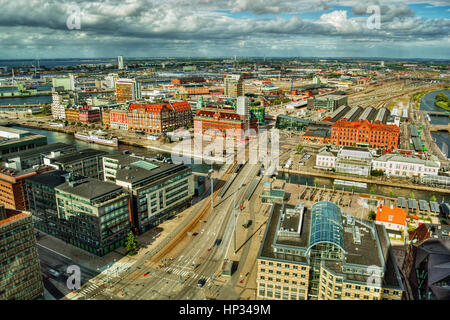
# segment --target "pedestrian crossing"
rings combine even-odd
[[[100,287],[98,285],[94,283],[90,283],[90,285],[79,292],[80,295],[84,296],[92,292],[98,288]]]
[[[207,275],[194,272],[191,267],[180,266],[176,267],[167,267],[164,272],[171,274],[184,278],[188,277],[188,276],[193,279],[202,279],[200,278],[206,279],[206,283],[208,283],[211,279],[211,275]]]

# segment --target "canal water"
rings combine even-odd
[[[73,135],[65,133],[38,129],[21,127],[19,126],[11,126],[14,128],[27,131],[46,136],[47,138],[47,143],[50,144],[59,142],[68,144],[73,145],[79,150],[88,148],[93,149],[100,150],[112,153],[118,150],[128,150],[132,153],[136,153],[143,154],[149,157],[154,157],[158,154],[162,154],[163,156],[170,157],[170,154],[139,147],[132,146],[120,144],[118,147],[113,147],[90,143],[76,139],[75,139]],[[194,172],[203,173],[207,173],[211,169],[211,165],[203,164],[188,164]],[[214,164],[213,169],[218,170],[223,166],[219,164]]]
[[[435,97],[438,93],[442,92],[446,94],[446,95],[450,97],[450,90],[440,90],[438,91],[430,92],[424,96],[421,100],[420,106],[420,110],[429,111],[435,111],[442,112],[447,110],[435,106]],[[450,145],[450,133],[446,132],[432,132],[431,134],[437,145],[444,153],[447,149],[447,157],[450,158],[450,152],[448,148]],[[449,117],[430,116],[430,120],[431,124],[437,124],[437,125],[441,124],[445,125],[449,123],[450,119]]]
[[[388,197],[399,197],[410,198],[413,192],[415,199],[429,201],[431,196],[435,195],[437,203],[442,201],[447,202],[450,200],[450,195],[446,194],[403,188],[397,188],[374,184],[367,184],[366,188],[358,187],[353,187],[335,184],[334,183],[335,179],[329,178],[307,176],[295,174],[279,173],[277,178],[293,184],[322,187],[332,189],[334,184],[336,189],[347,191],[353,191],[357,193],[371,194],[371,190],[374,195],[378,195]]]

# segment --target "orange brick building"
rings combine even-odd
[[[36,169],[32,168],[21,171],[17,171],[13,169],[9,168],[0,168],[0,203],[4,205],[7,209],[22,210],[28,210],[28,207],[25,189],[25,179],[29,177],[33,176],[39,173],[51,170],[53,168],[48,166],[44,166]]]
[[[398,148],[400,130],[398,126],[394,125],[387,125],[379,123],[371,123],[366,120],[359,122],[343,121],[339,120],[331,126],[330,143],[335,145],[350,146],[366,146],[372,148],[382,149],[390,151]]]
[[[252,117],[246,121],[245,116],[238,114],[234,108],[217,106],[207,106],[197,110],[197,114],[194,118],[194,134],[204,135],[207,130],[211,129],[220,131],[225,139],[227,130],[232,130],[236,139],[243,140],[247,138],[243,134],[247,129],[254,129],[256,134],[258,131],[258,126],[257,119]]]
[[[172,127],[173,128],[177,128],[192,123],[192,111],[188,102],[183,100],[182,102],[168,103],[140,104],[130,104],[128,111],[128,128],[132,130],[139,130],[151,133],[161,133]]]

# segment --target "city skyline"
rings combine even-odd
[[[148,0],[112,1],[103,2],[67,1],[54,1],[50,3],[39,1],[2,2],[4,10],[0,14],[0,49],[3,53],[3,59],[90,58],[110,56],[139,57],[221,57],[225,56],[256,57],[304,57],[428,59],[450,59],[447,48],[449,43],[448,29],[450,21],[447,17],[450,10],[448,2],[439,0],[433,1],[373,1],[363,4],[356,1],[279,1],[255,0],[215,1],[197,0],[193,1],[175,0],[161,2]],[[376,7],[380,13],[380,24],[376,26]]]

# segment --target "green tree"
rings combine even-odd
[[[430,198],[431,203],[432,202],[436,202],[436,198],[433,194]]]
[[[436,101],[440,101],[447,102],[448,100],[448,96],[445,94],[441,92],[442,93],[438,93],[435,98]]]
[[[411,192],[409,197],[412,199],[415,199],[415,196],[413,192]]]
[[[394,197],[394,194],[392,190],[389,192],[389,196],[391,197]]]
[[[368,215],[368,219],[372,221],[374,221],[376,218],[376,212],[372,210],[371,210]]]
[[[300,153],[303,149],[303,148],[302,144],[297,144],[296,149],[297,153]]]
[[[137,253],[136,249],[137,245],[137,242],[134,235],[132,231],[130,230],[127,236],[125,243],[128,254],[129,255],[136,255]]]
[[[372,186],[370,189],[370,194],[374,194],[375,192],[374,188]]]

